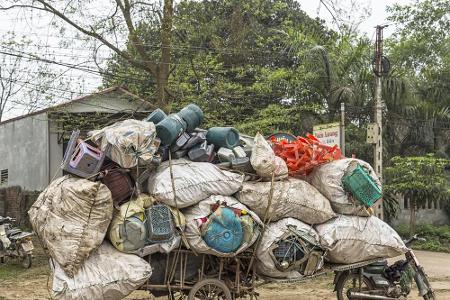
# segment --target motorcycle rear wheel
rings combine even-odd
[[[26,270],[27,269],[31,268],[32,264],[32,258],[31,254],[25,254],[25,255],[20,257],[22,268],[23,266]]]
[[[350,289],[359,289],[359,274],[351,273],[346,274],[341,276],[336,284],[336,291],[338,300],[345,300],[349,299],[347,294]],[[363,275],[361,285],[361,291],[366,291],[373,290],[374,287],[370,279]]]

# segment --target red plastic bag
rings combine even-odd
[[[280,141],[272,140],[272,146],[276,155],[280,157],[286,162],[289,171],[289,175],[294,176],[303,176],[307,175],[316,167],[325,163],[343,158],[340,148],[337,145],[333,146],[329,146],[321,143],[315,136],[309,134],[305,137],[297,137],[297,140],[292,142],[288,142],[284,140]]]

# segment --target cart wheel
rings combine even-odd
[[[195,284],[192,288],[188,296],[188,300],[232,300],[231,293],[229,289],[222,281],[215,279],[205,279]]]

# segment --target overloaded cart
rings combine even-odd
[[[257,298],[256,283],[275,281],[300,281],[334,270],[338,299],[395,299],[408,293],[407,289],[400,286],[400,278],[408,266],[412,267],[422,295],[432,300],[434,296],[423,271],[412,253],[392,228],[372,214],[370,207],[382,197],[381,184],[370,165],[363,161],[343,157],[339,148],[323,145],[313,136],[297,137],[275,134],[266,139],[260,133],[253,137],[240,134],[234,127],[213,127],[206,130],[200,128],[204,114],[196,104],[190,104],[177,113],[167,115],[159,108],[143,120],[128,119],[90,132],[86,140],[80,139],[79,131],[74,131],[70,139],[62,165],[66,175],[53,181],[41,194],[29,211],[31,224],[51,258],[53,277],[52,295],[56,299],[121,299],[137,289],[147,290],[156,296],[181,297],[191,299],[234,299],[244,297]],[[365,269],[375,265],[388,286],[379,286]],[[407,260],[388,267],[380,258],[394,257],[405,253]]]

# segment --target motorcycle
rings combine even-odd
[[[32,252],[34,248],[32,240],[33,233],[23,231],[19,228],[11,226],[12,224],[17,221],[13,218],[0,216],[0,263],[5,263],[7,257],[16,258],[20,259],[22,266],[27,269],[31,267],[32,263]]]
[[[435,294],[428,280],[426,273],[411,249],[405,255],[406,260],[399,260],[389,266],[386,260],[381,260],[368,265],[342,271],[335,272],[334,283],[338,300],[351,299],[362,299],[389,300],[400,299],[400,297],[405,297],[410,293],[412,278],[415,281],[419,291],[419,295],[426,300],[435,300]],[[415,240],[424,241],[426,240],[415,235],[404,243],[409,247]]]

